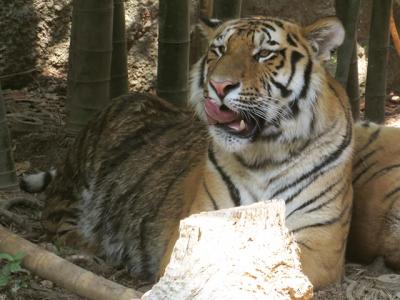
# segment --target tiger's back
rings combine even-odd
[[[194,198],[189,194],[196,193],[196,185],[191,182],[200,167],[208,141],[204,126],[187,112],[176,109],[166,102],[154,96],[139,94],[131,94],[117,99],[78,136],[74,145],[68,154],[64,167],[46,191],[47,202],[43,215],[44,225],[50,232],[69,245],[79,245],[104,255],[116,264],[124,263],[130,267],[131,273],[149,279],[153,279],[158,270],[159,258],[173,231],[177,226],[186,204],[185,199]]]

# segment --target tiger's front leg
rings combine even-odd
[[[293,231],[300,250],[300,258],[303,271],[311,281],[315,289],[319,289],[333,283],[338,282],[343,278],[344,272],[345,256],[347,240],[350,225],[351,213],[351,205],[344,206],[343,214],[338,216],[334,223],[321,227],[310,228],[306,230],[297,232]],[[352,190],[350,187],[343,199],[343,203],[351,204],[352,200]]]

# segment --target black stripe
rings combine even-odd
[[[143,278],[150,279],[153,277],[150,271],[149,262],[151,258],[150,258],[148,253],[146,249],[146,233],[145,226],[147,222],[146,221],[146,217],[145,217],[140,220],[139,227],[139,241],[138,250],[140,251],[141,259],[141,275]],[[127,250],[125,246],[124,252],[127,258],[131,257]]]
[[[282,59],[279,64],[280,65],[275,66],[275,69],[278,70],[282,69],[285,65],[285,59]],[[272,62],[268,62],[268,65],[273,66],[274,64],[274,62],[270,61]],[[276,73],[275,71],[274,73]]]
[[[286,191],[290,188],[298,184],[307,179],[311,176],[313,176],[312,181],[315,181],[319,176],[316,174],[319,172],[325,167],[329,164],[337,160],[350,144],[352,139],[352,128],[350,123],[350,126],[348,121],[346,132],[342,142],[336,150],[332,153],[321,163],[313,167],[313,169],[305,173],[293,182],[285,186],[274,193],[271,198],[275,198],[278,195]]]
[[[357,176],[353,178],[352,182],[353,184],[357,182],[361,177],[362,176],[368,172],[371,168],[377,164],[376,160],[375,162],[370,163],[367,167],[360,172]]]
[[[264,23],[263,25],[270,30],[275,32],[276,30],[272,25]]]
[[[305,213],[310,213],[314,211],[318,210],[327,205],[336,199],[340,194],[344,192],[347,187],[347,189],[348,191],[349,186],[350,185],[346,186],[348,187],[344,186],[338,191],[330,198],[319,205],[304,212]],[[346,195],[346,193],[348,192],[346,191],[344,195]]]
[[[316,116],[315,115],[315,110],[312,110],[312,116],[310,120],[310,126],[309,124],[310,129],[310,132],[311,134],[314,133],[315,127]]]
[[[268,44],[272,46],[278,45],[280,44],[276,41],[274,40],[271,40],[267,41]]]
[[[300,110],[298,102],[300,100],[297,98],[295,99],[289,103],[289,107],[291,111],[291,115],[290,117],[294,118],[298,115]]]
[[[259,162],[251,163],[246,162],[243,157],[242,157],[238,154],[236,154],[234,155],[237,160],[242,166],[252,170],[258,170],[263,169],[270,165],[276,165],[276,163],[275,163],[269,159]],[[281,164],[280,162],[279,164]]]
[[[280,131],[269,134],[264,135],[260,135],[259,138],[260,140],[268,142],[276,141],[280,136],[281,138],[281,136],[283,132],[280,129]]]
[[[149,237],[146,225],[154,222],[151,221],[158,217],[158,212],[163,201],[167,198],[170,191],[177,180],[181,178],[183,174],[187,171],[191,162],[187,155],[182,159],[187,163],[172,176],[173,178],[164,191],[163,195],[159,195],[159,200],[148,213],[144,215],[139,224],[139,241],[138,250],[140,251],[141,259],[141,275],[147,278],[152,278],[149,262],[151,261],[150,254],[146,246],[146,241]],[[150,175],[155,173],[156,170],[160,170],[162,166],[169,162],[176,152],[170,151],[160,157],[147,168],[131,188],[115,200],[109,211],[118,211],[117,207],[122,207],[122,203],[128,199],[132,199],[132,194],[142,194],[144,187],[144,181],[147,180]],[[193,140],[188,140],[179,148],[185,153],[191,154],[188,150],[192,147]],[[113,232],[120,232],[119,227],[123,224],[120,220],[119,222],[114,222],[112,228]],[[105,211],[108,209],[104,208],[102,209]],[[172,140],[171,145],[173,142],[177,142]]]
[[[271,83],[280,90],[282,98],[283,97],[288,97],[292,92],[292,91],[288,89],[281,83],[276,81],[271,77],[270,80]]]
[[[284,160],[279,163],[279,164],[283,164],[287,163],[291,160],[293,162],[295,158],[299,157],[303,152],[309,145],[311,148],[313,140],[308,140],[307,140],[303,146],[297,151],[295,152],[291,152],[291,156],[288,157]],[[317,140],[322,138],[326,135],[330,133],[335,129],[338,122],[337,119],[334,124],[326,131],[321,134],[318,135],[314,140]],[[270,184],[282,176],[281,173],[276,175],[269,180],[269,184]],[[329,142],[325,142],[322,146],[329,143],[330,145],[330,140]],[[290,168],[291,166],[292,165],[287,166]],[[322,145],[318,146],[321,147],[321,146]],[[273,163],[272,161],[271,164]]]
[[[394,169],[400,168],[400,164],[396,164],[383,168],[378,171],[377,171],[370,176],[364,183],[366,183],[375,178],[378,177],[385,175],[385,174]]]
[[[207,57],[205,56],[204,56],[201,62],[200,69],[200,74],[199,78],[198,87],[202,88],[204,83],[204,79],[205,79],[204,77],[206,61]]]
[[[297,44],[293,39],[292,35],[289,33],[287,35],[287,41],[289,45],[290,43],[290,45],[295,47],[299,46]]]
[[[299,61],[300,59],[304,57],[304,55],[297,51],[292,51],[291,56],[291,73],[288,81],[286,85],[287,88],[290,84],[293,78],[296,71],[296,65]]]
[[[147,180],[150,175],[157,170],[158,170],[171,159],[175,152],[173,150],[167,152],[159,157],[155,157],[153,162],[138,176],[135,178],[137,182],[132,182],[132,184],[128,190],[127,190],[112,201],[108,201],[107,199],[115,198],[114,191],[118,185],[115,182],[111,183],[110,187],[105,194],[104,199],[101,205],[101,212],[98,223],[94,226],[92,231],[97,234],[97,240],[102,240],[105,234],[107,229],[110,225],[103,222],[108,219],[109,212],[118,212],[125,202],[133,197],[135,197],[131,195],[139,194],[143,188],[145,180]],[[112,224],[113,228],[113,232],[118,232],[121,224],[121,220]],[[167,148],[177,143],[177,139],[174,139],[164,146]]]
[[[239,206],[241,203],[240,195],[239,191],[233,183],[230,178],[218,164],[214,153],[212,150],[211,145],[208,150],[208,157],[209,159],[216,169],[227,186],[230,196],[235,205],[235,206]]]
[[[286,204],[291,202],[296,197],[304,190],[304,187],[302,187],[299,189],[288,197],[288,198],[285,199],[285,202]]]
[[[269,40],[271,40],[271,36],[269,32],[266,28],[261,28],[262,31],[267,35]]]
[[[146,229],[146,224],[154,224],[155,219],[159,217],[159,211],[163,204],[166,199],[168,199],[168,196],[172,188],[176,185],[177,181],[183,177],[186,174],[190,167],[191,161],[191,156],[189,151],[184,151],[185,155],[181,161],[187,162],[179,169],[175,172],[177,173],[171,174],[173,179],[171,180],[166,188],[160,196],[159,194],[159,199],[150,212],[141,220],[140,227],[140,246],[141,254],[142,270],[147,276],[151,276],[148,270],[150,269],[149,262],[151,259],[150,255],[151,251],[147,251],[146,244],[146,239],[152,235]],[[182,150],[186,149],[187,150],[191,148],[192,142],[191,140],[187,140],[187,144],[183,145]],[[145,173],[150,174],[147,170]]]
[[[299,241],[296,241],[297,244],[302,246],[311,251],[313,251],[313,249],[309,246],[303,242]]]
[[[303,87],[299,96],[300,98],[304,98],[307,96],[309,88],[313,64],[310,58],[309,60],[306,67],[306,68],[304,72],[304,83]]]
[[[391,197],[397,193],[400,192],[400,186],[392,190],[384,196],[384,200],[385,200]]]
[[[322,191],[317,195],[308,200],[307,200],[301,205],[289,213],[287,217],[285,218],[287,219],[294,213],[312,204],[322,197],[327,193],[331,191],[335,186],[337,186],[341,179],[332,184]],[[290,197],[286,202],[287,203],[291,202],[294,197]]]
[[[212,204],[214,209],[216,210],[220,209],[219,208],[215,200],[209,190],[205,181],[204,179],[203,181],[203,186],[206,192],[208,197],[210,200]]]
[[[180,123],[179,122],[171,124],[169,128],[152,128],[145,125],[138,130],[132,132],[127,136],[117,145],[109,150],[109,153],[115,153],[113,157],[107,160],[102,163],[98,172],[99,176],[101,177],[110,172],[108,171],[118,167],[121,163],[125,163],[127,158],[131,156],[132,151],[136,151],[142,147],[151,143],[148,141],[153,141],[158,139],[162,136],[169,134],[173,130],[180,130],[188,128],[187,122]]]
[[[52,181],[53,177],[51,173],[52,172],[46,171],[48,172],[45,172],[43,183],[43,188],[46,188],[51,181]]]
[[[379,128],[373,132],[368,139],[367,143],[363,146],[359,148],[362,149],[358,151],[358,153],[364,150],[378,138],[380,133],[381,128]]]
[[[357,169],[362,163],[365,163],[368,158],[372,156],[379,150],[381,149],[375,149],[371,151],[366,154],[362,157],[354,164],[353,165],[353,170]]]
[[[269,19],[270,22],[272,22],[283,29],[284,29],[284,25],[281,21],[272,19]]]
[[[313,228],[318,227],[324,226],[328,226],[338,222],[343,217],[345,213],[349,211],[349,206],[346,206],[339,215],[340,216],[335,217],[324,222],[321,222],[303,226],[298,228],[291,231],[292,233],[296,233],[305,229]]]

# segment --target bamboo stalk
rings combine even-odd
[[[337,15],[342,22],[345,28],[346,33],[345,38],[343,44],[339,47],[337,57],[338,57],[337,61],[336,78],[344,87],[348,86],[349,75],[350,67],[352,60],[357,38],[357,28],[360,4],[360,0],[336,0],[335,5]]]
[[[202,31],[199,26],[195,26],[193,32],[192,30],[190,41],[191,39],[190,46],[190,66],[197,62],[204,54],[207,48],[208,44],[208,40]],[[199,16],[211,18],[212,8],[212,0],[199,0],[199,11],[196,17],[198,23]]]
[[[14,161],[11,146],[10,136],[7,124],[6,115],[6,111],[0,85],[0,189],[16,189],[18,186],[17,176],[16,175]]]
[[[241,16],[242,0],[214,0],[213,9],[213,17],[221,20],[238,18]]]
[[[67,82],[67,98],[66,103],[67,109],[69,106],[70,98],[71,98],[73,90],[74,84],[73,77],[74,79],[73,72],[73,68],[74,66],[73,61],[75,61],[73,48],[74,50],[76,35],[76,21],[75,9],[77,5],[76,2],[80,0],[73,0],[72,3],[72,19],[70,33],[70,40],[68,52],[68,61]]]
[[[360,116],[360,95],[359,91],[358,68],[358,60],[357,49],[357,45],[355,42],[354,46],[352,58],[349,70],[349,74],[346,88],[350,103],[351,104],[352,114],[354,120],[358,120]]]
[[[387,61],[389,46],[389,28],[390,12],[392,5],[392,0],[374,0],[373,2],[370,35],[368,54],[368,63],[366,87],[366,100],[365,115],[368,120],[378,123],[384,123],[386,88]]]
[[[113,25],[113,34],[112,43],[113,47],[112,54],[111,71],[110,94],[111,99],[127,93],[128,91],[128,79],[127,56],[127,47],[125,25],[125,16],[124,1],[118,0],[114,0]]]
[[[43,278],[51,281],[60,286],[89,299],[98,300],[139,300],[141,293],[129,288],[127,288],[97,275],[73,264],[66,260],[61,258],[54,254],[43,249],[0,226],[0,252],[5,252],[14,255],[18,252],[22,252],[26,254],[22,263],[25,268]]]
[[[182,106],[186,105],[188,94],[189,51],[189,0],[159,0],[159,29],[157,83],[157,94],[162,98],[166,99],[175,105]]]
[[[72,41],[70,54],[71,58],[70,64],[72,67],[69,73],[68,98],[68,114],[67,131],[71,133],[76,133],[99,111],[109,102],[110,92],[110,78],[111,66],[112,44],[113,5],[111,0],[90,0],[80,1],[76,0],[74,3],[73,14]]]

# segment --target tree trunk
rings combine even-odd
[[[187,101],[188,93],[189,54],[190,41],[189,32],[189,0],[159,0],[159,32],[158,55],[157,84],[157,95],[165,99],[178,106],[185,106]]]
[[[230,19],[239,18],[241,15],[242,0],[214,0],[213,9],[213,17],[219,19],[223,20]]]
[[[110,94],[110,82],[112,43],[113,5],[112,0],[74,0],[72,27],[71,54],[70,66],[72,65],[68,80],[68,113],[67,130],[71,133],[76,133],[99,111],[109,102]]]
[[[368,120],[378,123],[384,123],[386,88],[387,63],[389,43],[389,28],[390,12],[392,5],[392,0],[374,0],[373,2],[368,55],[368,64],[366,86],[366,96],[365,115]]]
[[[352,109],[353,119],[357,120],[359,117],[359,92],[358,71],[357,48],[357,28],[359,12],[360,0],[336,0],[335,3],[336,14],[340,19],[345,27],[346,33],[345,39],[342,45],[338,50],[338,62],[336,72],[336,78],[346,89]]]
[[[284,202],[269,201],[248,206],[203,213],[191,216],[181,222],[179,238],[175,245],[170,262],[166,269],[165,274],[153,288],[142,297],[143,300],[176,299],[289,299],[312,299],[312,286],[308,279],[301,271],[297,246],[294,239],[285,226],[285,206]]]
[[[2,96],[1,85],[0,87],[0,189],[16,189],[18,186],[17,176],[16,175],[14,162],[12,152],[9,132],[6,117],[6,111],[4,101]]]
[[[113,39],[112,43],[113,47],[112,52],[111,75],[110,90],[110,97],[111,99],[127,93],[128,91],[128,81],[127,58],[127,48],[125,26],[125,17],[124,2],[121,0],[114,0],[113,25]]]

